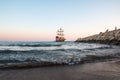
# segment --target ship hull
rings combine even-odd
[[[65,38],[64,37],[60,37],[56,36],[56,42],[64,42],[65,40]]]

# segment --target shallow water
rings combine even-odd
[[[51,62],[49,63],[53,64],[51,63],[58,64],[67,64],[69,65],[78,64],[82,62],[96,61],[107,60],[115,58],[120,58],[120,46],[107,45],[101,44],[85,43],[67,42],[0,42],[0,67],[8,66],[7,67],[17,64],[24,65],[26,64],[37,63]],[[43,63],[42,65],[44,65]]]

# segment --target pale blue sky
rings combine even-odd
[[[108,27],[111,31],[116,25],[119,29],[120,27],[120,0],[0,0],[0,40],[8,40],[13,41],[17,40],[36,41],[41,41],[54,40],[54,39],[56,35],[56,30],[60,27],[62,27],[65,31],[65,36],[67,39],[68,40],[75,40],[79,37],[83,37],[98,33],[101,31],[105,31]]]

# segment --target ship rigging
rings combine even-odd
[[[64,30],[61,28],[59,29],[58,29],[56,38],[56,42],[64,42],[65,41],[64,32],[63,34]]]

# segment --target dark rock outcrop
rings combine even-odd
[[[120,29],[116,29],[115,27],[115,30],[110,31],[106,30],[105,32],[101,32],[98,34],[90,36],[83,38],[79,38],[75,41],[78,42],[85,42],[98,43],[112,44],[115,45],[120,45]]]

